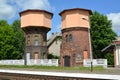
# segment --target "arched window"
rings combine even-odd
[[[36,47],[39,43],[38,36],[36,35],[34,39],[34,44]]]
[[[65,38],[66,40],[67,43],[69,40],[69,36],[67,34]]]
[[[38,40],[34,40],[34,45],[37,46],[38,44]]]
[[[69,36],[69,40],[70,42],[73,41],[73,37],[71,33]]]

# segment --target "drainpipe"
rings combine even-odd
[[[92,58],[93,54],[92,56],[92,50],[91,41],[90,28],[88,28],[88,31],[89,41],[90,53],[91,66],[91,73],[93,70],[93,56]],[[88,20],[84,17],[81,19],[88,21],[89,23],[89,27],[90,25],[90,19]]]

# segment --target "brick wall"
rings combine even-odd
[[[64,60],[65,60],[64,56],[69,56],[70,58],[70,66],[78,66],[82,65],[82,62],[84,58],[84,52],[85,50],[88,54],[87,53],[88,58],[90,57],[90,53],[89,40],[88,29],[86,28],[78,27],[74,28],[76,27],[72,28],[64,29],[62,31],[62,40],[61,55],[61,66],[65,66]],[[72,35],[72,40],[70,41],[68,40],[67,42],[67,36],[70,37],[68,36]]]

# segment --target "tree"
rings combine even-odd
[[[47,58],[50,59],[59,59],[59,56],[53,55],[52,53],[48,53],[48,54]]]
[[[24,36],[23,32],[20,27],[20,21],[19,20],[15,20],[12,25],[10,25],[6,22],[8,21],[2,20],[0,20],[0,59],[21,59],[22,57],[22,53],[24,52],[23,48],[24,50]]]
[[[94,14],[90,17],[91,25],[91,35],[92,45],[93,57],[96,58],[103,58],[104,57],[102,53],[101,52],[102,49],[109,45],[112,41],[113,40],[115,40],[116,35],[114,31],[112,29],[112,25],[111,21],[106,18],[108,17],[104,15],[99,13],[96,11],[92,13]]]
[[[0,27],[9,26],[9,23],[8,25],[7,21],[4,20],[0,20]]]
[[[114,56],[113,52],[109,51],[108,53],[107,51],[107,55],[105,52],[106,56],[105,54],[105,59],[107,59],[108,63],[108,65],[113,66],[114,64]]]
[[[16,49],[13,44],[14,44],[14,39],[15,35],[14,37],[14,32],[12,28],[6,21],[2,20],[0,20],[0,59],[13,59],[18,58],[18,54],[16,54]]]
[[[20,20],[15,20],[12,25],[13,30],[15,35],[14,40],[14,46],[16,49],[16,50],[19,54],[20,58],[21,58],[24,52],[24,48],[25,44],[24,41],[25,43],[24,38],[24,33],[20,26]]]

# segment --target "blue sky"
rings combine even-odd
[[[52,28],[50,32],[49,31],[49,35],[53,32],[60,32],[61,19],[59,15],[58,15],[61,11],[65,9],[76,8],[82,8],[91,9],[92,11],[96,11],[95,10],[101,13],[102,14],[107,15],[109,20],[112,20],[113,27],[112,28],[120,37],[120,8],[119,6],[120,0],[0,0],[0,19],[4,19],[8,21],[10,24],[16,19],[20,19],[19,15],[19,11],[20,12],[27,9],[40,9],[49,11],[53,13],[54,15],[52,21]]]

